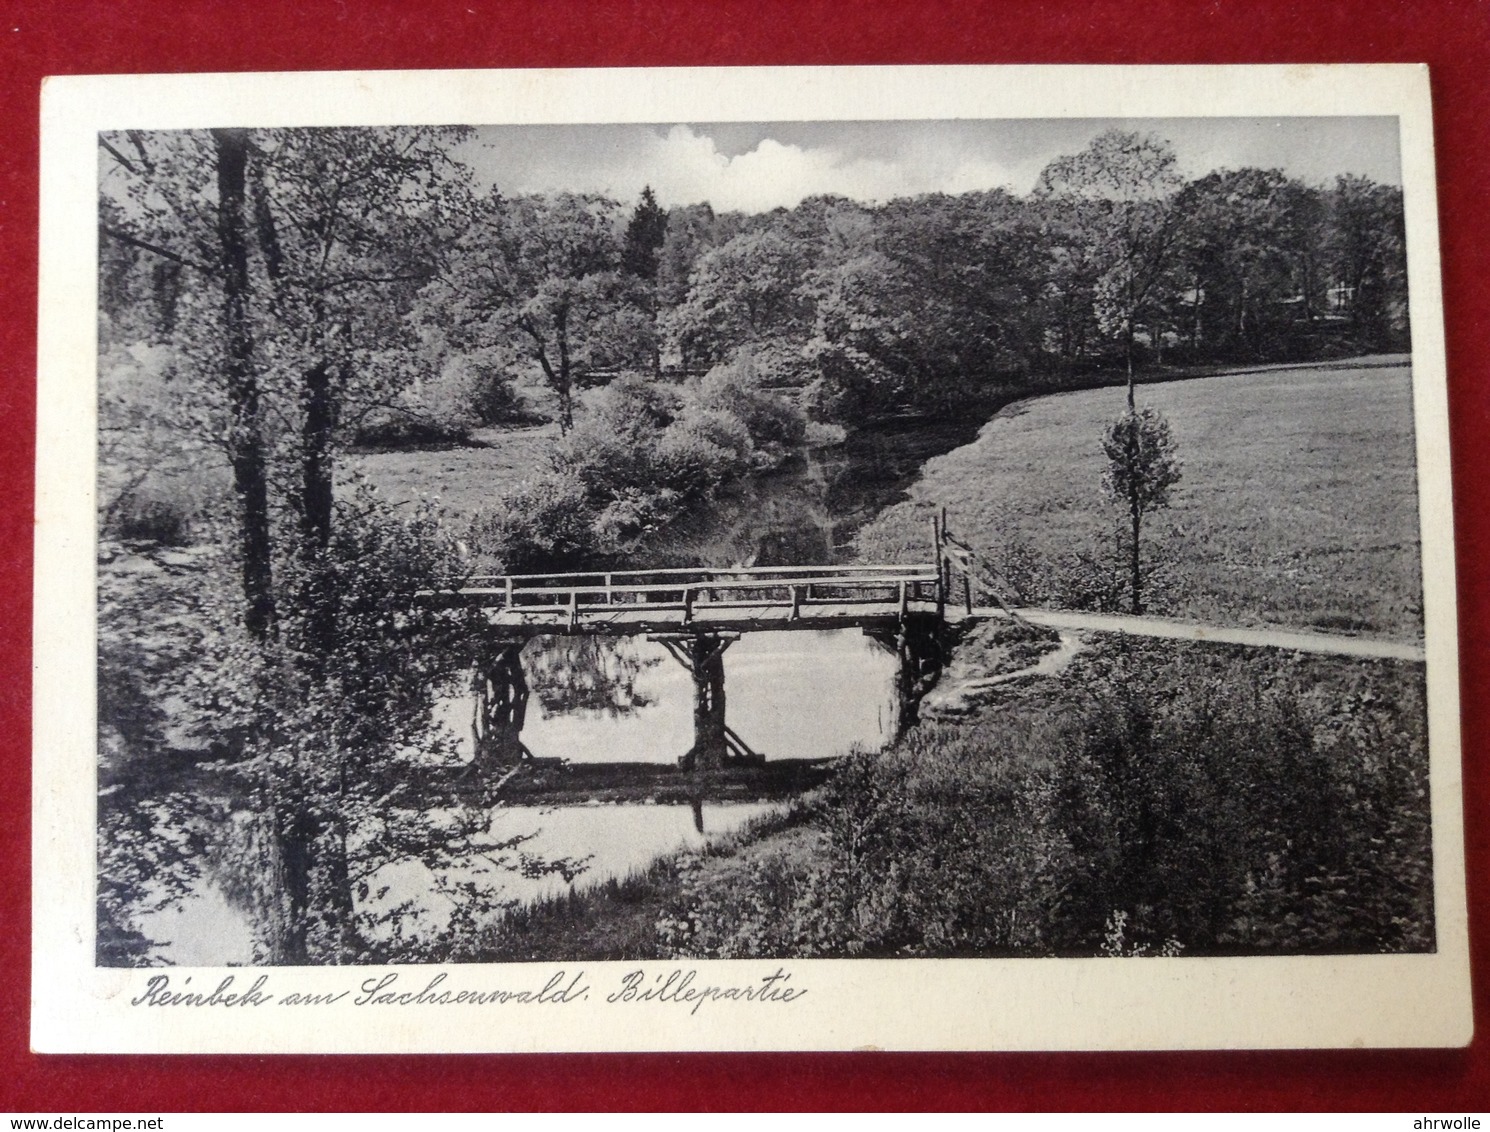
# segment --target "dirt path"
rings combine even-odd
[[[1170,639],[1200,641],[1378,659],[1397,659],[1421,662],[1425,660],[1424,646],[1393,641],[1296,630],[1266,628],[1252,629],[1214,626],[1160,618],[1022,608],[1017,614],[1031,623],[1063,631],[1100,631]],[[974,618],[1007,618],[1008,614],[998,608],[974,608]]]

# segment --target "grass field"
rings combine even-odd
[[[558,441],[558,425],[548,424],[536,427],[482,430],[475,438],[490,445],[441,449],[351,453],[344,457],[339,478],[343,489],[357,474],[365,478],[386,500],[396,505],[431,501],[449,516],[453,530],[462,531],[476,513],[521,482],[530,479],[548,467],[548,455]]]
[[[1217,622],[1345,629],[1413,640],[1422,635],[1420,556],[1410,372],[1406,365],[1375,365],[1346,368],[1302,368],[1201,378],[1139,388],[1139,404],[1156,406],[1169,417],[1184,470],[1170,509],[1152,518],[1146,556],[1157,571],[1150,610]],[[989,422],[975,442],[928,463],[909,500],[886,510],[858,535],[861,560],[920,559],[929,554],[931,514],[946,506],[952,530],[999,565],[1036,579],[1034,599],[1059,605],[1058,587],[1040,587],[1040,578],[1058,576],[1081,553],[1112,560],[1114,511],[1101,493],[1103,431],[1123,409],[1125,390],[1115,387],[1047,397],[1010,406]]]

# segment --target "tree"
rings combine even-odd
[[[275,547],[296,544],[306,567],[299,576],[314,584],[315,558],[331,538],[333,464],[342,429],[416,379],[407,314],[414,292],[438,270],[441,252],[465,211],[465,174],[447,155],[460,130],[414,128],[127,133],[100,136],[106,160],[101,176],[100,226],[106,260],[118,261],[121,248],[170,266],[171,313],[149,331],[170,344],[183,378],[175,392],[182,405],[178,428],[217,437],[233,470],[247,628],[260,640],[272,634],[276,618]],[[329,633],[334,593],[283,595],[327,613],[313,632]],[[275,515],[293,515],[293,525],[274,532]]]
[[[661,375],[661,353],[657,322],[659,314],[659,258],[665,243],[668,229],[668,213],[657,205],[651,187],[646,186],[626,228],[621,261],[622,272],[631,279],[635,303],[650,323],[651,357],[654,375]]]
[[[226,440],[240,507],[240,529],[246,625],[252,635],[262,638],[272,631],[275,618],[270,539],[267,472],[260,416],[260,396],[254,356],[254,340],[250,320],[249,234],[247,176],[249,141],[247,130],[213,130],[217,170],[218,207],[217,228],[221,272],[223,353],[230,414]]]
[[[535,362],[558,400],[560,429],[566,435],[573,426],[574,389],[594,372],[651,360],[653,336],[645,311],[639,307],[620,270],[622,246],[619,205],[605,197],[567,193],[506,199],[494,192],[481,204],[475,222],[460,240],[448,271],[424,292],[425,316],[459,345],[479,349],[505,349]]]
[[[621,263],[622,269],[629,274],[653,282],[657,277],[660,252],[664,244],[668,228],[668,214],[657,203],[650,186],[646,185],[627,225]]]
[[[1277,170],[1246,169],[1211,173],[1183,189],[1178,206],[1188,220],[1176,253],[1183,266],[1179,279],[1188,285],[1193,304],[1187,313],[1191,342],[1197,345],[1203,328],[1214,344],[1253,356],[1270,356],[1285,352],[1296,321],[1308,327],[1320,293],[1317,265],[1320,211],[1317,194]]]
[[[1327,249],[1342,308],[1369,345],[1377,349],[1393,344],[1394,334],[1399,342],[1406,327],[1406,275],[1405,222],[1401,190],[1377,184],[1357,175],[1340,176],[1328,194]]]
[[[1122,336],[1127,373],[1129,409],[1134,407],[1133,355],[1137,324],[1150,310],[1172,261],[1171,252],[1181,220],[1175,201],[1183,183],[1171,145],[1153,135],[1109,130],[1097,136],[1083,152],[1055,159],[1042,171],[1034,194],[1067,207],[1071,224],[1066,238],[1080,243],[1101,272],[1096,284],[1096,311],[1099,325]]]
[[[882,411],[932,405],[944,411],[967,403],[1003,375],[1027,370],[1040,351],[1039,299],[1044,278],[1037,229],[1027,222],[1023,206],[1003,192],[937,195],[891,202],[869,220],[852,212],[840,212],[831,224],[820,265],[809,273],[803,291],[814,301],[814,335],[808,347],[830,391],[845,398],[851,412]]]
[[[407,364],[417,344],[406,319],[414,294],[440,266],[440,253],[465,213],[464,178],[447,156],[459,130],[258,130],[105,135],[99,224],[108,256],[117,247],[155,257],[191,274],[155,331],[172,342],[182,380],[180,431],[202,428],[218,438],[232,465],[243,597],[240,638],[231,624],[218,627],[223,650],[185,693],[222,733],[241,737],[244,771],[271,839],[261,878],[277,910],[272,956],[282,962],[341,961],[356,953],[349,847],[380,762],[390,757],[427,714],[430,663],[417,615],[405,617],[417,578],[451,570],[453,556],[426,527],[410,526],[373,506],[346,506],[333,499],[334,461],[343,423],[417,377]]]
[[[1106,493],[1127,508],[1131,531],[1130,558],[1132,603],[1131,610],[1135,615],[1143,612],[1140,540],[1143,519],[1153,512],[1169,506],[1171,490],[1182,476],[1169,423],[1158,410],[1147,406],[1141,410],[1127,409],[1108,429],[1103,441],[1103,448],[1109,462],[1102,483]]]
[[[741,234],[703,255],[691,275],[687,300],[671,312],[669,325],[688,359],[712,364],[726,359],[736,348],[759,343],[805,342],[811,323],[811,303],[801,290],[807,272],[812,265],[811,250],[804,242],[772,227]]]

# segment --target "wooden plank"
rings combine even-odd
[[[663,611],[653,607],[626,608],[619,606],[591,613],[581,611],[572,626],[565,607],[492,611],[487,617],[491,628],[524,636],[581,633],[605,635],[627,635],[687,630],[695,633],[722,630],[741,632],[787,629],[826,629],[852,627],[893,626],[901,621],[898,604],[805,607],[794,621],[787,606],[738,607],[721,611],[699,606],[691,620],[684,622],[681,609]],[[934,618],[933,608],[912,607],[906,616]]]

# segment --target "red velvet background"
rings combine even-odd
[[[932,0],[688,2],[684,0],[431,0],[403,5],[392,0],[73,0],[67,5],[0,1],[0,422],[0,802],[0,1111],[906,1108],[1069,1109],[1333,1109],[1467,1111],[1490,1109],[1490,875],[1490,696],[1490,568],[1485,559],[1490,536],[1490,374],[1490,228],[1486,213],[1490,158],[1490,4],[1468,0],[1253,0],[1074,0],[961,3]],[[1067,1055],[774,1055],[317,1058],[35,1056],[28,1049],[30,874],[29,667],[39,85],[48,74],[470,67],[920,63],[1200,63],[1422,61],[1431,65],[1439,174],[1457,524],[1471,940],[1481,1038],[1465,1051]]]

